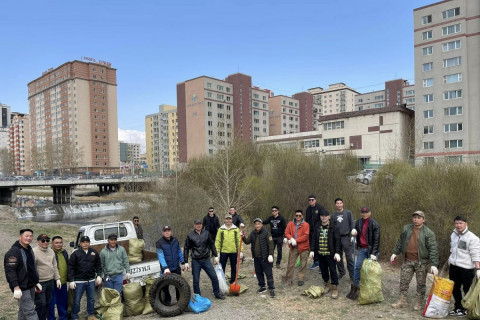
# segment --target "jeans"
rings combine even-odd
[[[67,285],[63,284],[60,290],[55,286],[52,299],[50,303],[48,319],[51,320],[56,320],[55,313],[55,305],[57,306],[58,320],[67,320],[68,295],[67,289]]]
[[[205,271],[209,277],[212,283],[213,291],[214,295],[216,296],[220,295],[219,284],[218,279],[214,270],[213,266],[208,258],[203,259],[192,259],[192,269],[193,285],[194,293],[201,295],[199,283],[200,277],[200,272],[202,268]]]
[[[254,267],[259,286],[261,287],[265,287],[265,275],[266,275],[268,287],[270,291],[271,290],[275,289],[274,284],[273,273],[272,268],[272,264],[267,261],[263,260],[260,258],[255,257],[254,260]]]
[[[277,248],[277,252],[276,265],[278,265],[281,263],[282,257],[282,256],[283,237],[284,236],[279,237],[273,237],[273,240],[274,252],[276,247]]]
[[[76,282],[76,288],[74,291],[74,300],[71,315],[71,319],[79,319],[78,314],[80,310],[80,302],[83,295],[84,291],[86,291],[87,299],[87,315],[94,315],[95,290],[95,280],[91,280],[87,282]]]
[[[360,281],[360,273],[362,265],[364,260],[370,258],[367,248],[359,248],[358,251],[357,260],[355,266],[355,275],[354,280],[355,286],[357,286],[358,288]]]
[[[320,268],[323,281],[326,283],[330,280],[332,285],[338,285],[338,278],[337,269],[336,271],[337,264],[333,257],[329,255],[320,255],[319,253],[319,266]]]
[[[120,275],[108,275],[110,276],[105,275],[105,281],[104,283],[106,288],[109,288],[117,290],[120,294],[121,295],[122,294],[123,286],[123,274],[118,274]],[[106,280],[107,278],[108,280],[108,281]]]
[[[238,253],[220,253],[220,263],[222,266],[223,271],[225,274],[226,265],[228,260],[230,260],[231,270],[230,280],[230,284],[234,283],[235,281],[236,274],[237,264]]]
[[[475,274],[475,269],[467,269],[453,265],[451,263],[449,270],[449,276],[450,280],[454,281],[454,285],[452,294],[455,301],[455,305],[454,309],[464,309],[461,302],[462,298],[461,288],[463,284],[463,290],[464,294],[467,294],[473,281]]]
[[[35,294],[35,309],[37,313],[39,320],[46,320],[49,310],[50,303],[53,295],[53,291],[55,286],[55,281],[53,279],[46,281],[40,283],[42,287],[42,291]]]
[[[347,268],[349,275],[350,278],[353,282],[353,271],[354,267],[353,262],[353,245],[350,241],[350,236],[341,236],[340,239],[340,255],[341,259],[339,263],[337,265],[338,272],[340,275],[344,275],[346,273],[344,265],[343,255],[343,251],[345,253],[345,257],[347,262]]]
[[[34,300],[35,294],[35,287],[26,290],[22,290],[22,296],[20,300],[18,300],[19,311],[18,312],[18,320],[38,320],[38,318],[37,314],[35,310]]]

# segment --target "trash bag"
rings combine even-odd
[[[317,286],[311,286],[311,287],[303,292],[302,295],[305,295],[312,299],[316,299],[321,297],[323,294],[325,289],[323,287]]]
[[[151,306],[149,296],[150,290],[152,285],[155,280],[156,279],[152,276],[149,276],[149,277],[143,280],[143,281],[146,285],[145,296],[145,306],[142,313],[144,315],[155,312]]]
[[[101,315],[102,320],[122,320],[123,318],[124,307],[121,301],[121,297],[118,291],[114,289],[108,288],[104,288],[101,292],[98,304],[96,304],[95,311]]]
[[[472,284],[468,292],[464,297],[462,300],[462,304],[464,308],[468,310],[468,318],[471,319],[480,319],[480,282],[475,276]]]
[[[125,304],[125,310],[124,314],[128,317],[130,316],[134,316],[142,314],[144,307],[145,302],[143,299],[143,292],[141,284],[138,282],[133,282],[123,286],[123,293]]]
[[[210,307],[212,303],[211,302],[208,298],[202,297],[198,294],[194,294],[192,298],[189,303],[189,310],[197,314],[203,312],[207,311]]]
[[[143,257],[143,252],[145,245],[144,239],[140,239],[132,238],[130,239],[129,240],[129,248],[128,257],[129,263],[134,263],[141,262]]]
[[[427,301],[426,306],[421,316],[432,318],[444,318],[448,316],[448,311],[453,290],[454,282],[448,279],[435,276],[429,293]]]
[[[228,285],[227,284],[225,275],[222,268],[220,264],[217,264],[215,268],[215,270],[219,283],[220,292],[223,294],[225,294],[229,289]]]
[[[381,278],[382,274],[382,269],[379,263],[370,259],[365,259],[362,264],[360,282],[360,292],[358,300],[358,304],[363,305],[374,303],[382,302],[384,299],[382,291],[382,282]]]

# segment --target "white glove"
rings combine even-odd
[[[217,257],[215,257],[214,260],[215,265],[217,265],[219,262],[219,258]]]
[[[172,273],[170,272],[169,268],[167,268],[164,270],[164,274],[168,274],[167,275]]]
[[[39,282],[38,284],[37,282],[36,287],[38,290],[38,291],[42,291],[42,286]]]
[[[271,255],[268,256],[268,261],[269,263],[273,263],[273,256]]]
[[[392,254],[390,258],[390,262],[393,263],[394,263],[396,258],[396,254]]]
[[[337,253],[335,253],[334,258],[334,259],[336,262],[340,262],[341,258],[339,254]]]
[[[99,276],[97,276],[95,282],[96,285],[98,286],[102,284],[102,278]]]
[[[352,236],[350,242],[353,243],[354,243],[356,236]]]
[[[314,253],[312,250],[309,255],[309,258],[313,258],[314,257]]]
[[[243,259],[244,257],[244,255],[242,251],[240,254],[240,258]]]
[[[377,259],[378,258],[374,255],[370,255],[370,258],[372,261],[376,261]]]
[[[184,266],[185,270],[188,271],[189,271],[190,268],[188,263],[185,263]]]
[[[477,269],[476,274],[477,279],[480,279],[480,270],[478,270]]]
[[[431,266],[430,270],[430,274],[431,273],[435,276],[439,275],[438,274],[438,270],[437,267],[433,266]]]
[[[16,300],[20,300],[22,296],[22,292],[21,289],[15,289],[14,291],[13,298]]]
[[[69,284],[70,289],[75,290],[76,288],[76,283],[74,282],[70,282],[70,286]]]
[[[245,228],[245,227],[244,223],[240,223],[240,228]]]
[[[291,240],[291,244],[292,246],[296,246],[297,244],[296,240],[292,238]]]
[[[283,239],[283,243],[286,244],[287,244],[288,241],[286,237]]]
[[[126,273],[125,275],[125,279],[128,280],[130,279],[131,275],[130,273]]]
[[[353,236],[357,236],[357,230],[356,229],[352,229],[351,234]]]
[[[287,244],[290,245],[292,241],[293,237],[292,239],[287,240]]]
[[[56,286],[58,290],[60,290],[62,285],[60,280],[56,280]]]

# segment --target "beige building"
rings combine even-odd
[[[414,18],[414,48],[415,66],[416,154],[417,162],[432,162],[442,160],[457,162],[475,162],[479,160],[480,150],[480,128],[478,124],[480,116],[480,1],[460,0],[446,0],[415,9],[413,14]]]
[[[178,132],[177,107],[163,104],[159,106],[159,112],[151,115],[147,115],[145,119],[146,133],[146,160],[149,171],[158,172],[163,172],[175,169],[178,162]]]
[[[282,95],[270,97],[269,101],[270,111],[269,118],[270,124],[269,135],[275,135],[288,134],[300,132],[300,107],[299,100],[294,98]]]
[[[46,71],[39,77],[28,84],[28,96],[31,126],[31,149],[37,153],[49,145],[73,146],[77,157],[83,155],[80,166],[93,172],[106,172],[118,169],[119,165],[116,70],[110,67],[110,63],[104,62],[100,63],[80,61],[67,62],[56,68],[52,68]]]
[[[29,116],[30,115],[26,114],[17,113],[13,112],[10,127],[10,140],[9,142],[10,150],[13,156],[14,162],[14,170],[16,175],[27,175],[31,174],[30,163],[31,156],[30,153],[30,125]]]
[[[319,116],[336,114],[346,112],[355,111],[355,96],[359,93],[343,83],[330,84],[327,90],[319,87],[308,89],[308,92],[312,94],[314,98],[314,103],[316,106],[316,112],[314,116],[317,120]]]

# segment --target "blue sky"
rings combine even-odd
[[[163,103],[176,105],[176,83],[202,75],[223,79],[229,74],[241,72],[252,76],[254,85],[273,90],[275,94],[289,95],[318,86],[325,88],[331,83],[342,82],[361,92],[383,89],[384,81],[403,77],[413,83],[413,9],[436,2],[421,0],[380,0],[360,1],[354,0],[278,1],[162,1],[158,0],[128,1],[57,1],[8,0],[0,2],[0,102],[10,105],[13,111],[28,112],[27,83],[40,76],[45,70],[85,56],[110,62],[117,71],[118,93],[118,124],[122,135],[126,133],[128,140],[135,140],[143,133],[145,115],[158,112],[158,105]]]

